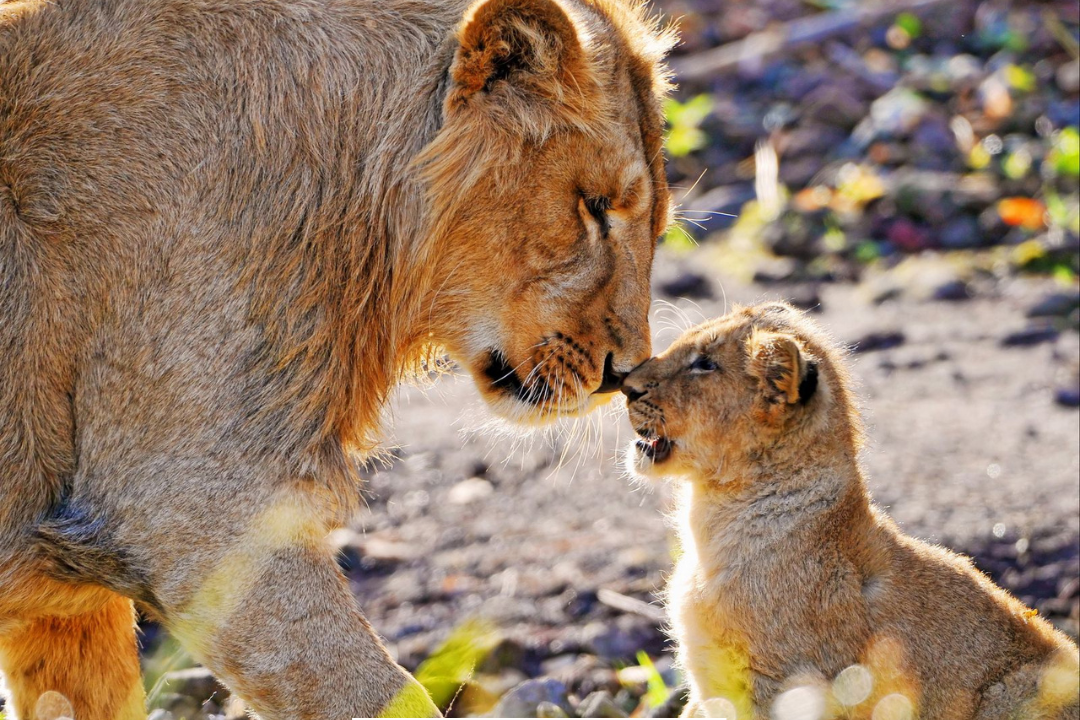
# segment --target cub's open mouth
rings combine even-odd
[[[674,444],[668,439],[661,436],[643,434],[643,437],[635,442],[635,447],[653,462],[658,463],[665,461],[670,455]]]

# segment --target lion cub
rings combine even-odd
[[[666,352],[635,369],[624,381],[630,419],[640,439],[629,449],[628,467],[639,476],[684,478],[678,528],[682,554],[668,588],[671,625],[691,688],[685,716],[748,718],[996,719],[1077,718],[1080,657],[1076,645],[954,553],[906,536],[871,501],[857,460],[861,429],[841,349],[806,316],[785,304],[773,303],[738,310],[686,332]]]

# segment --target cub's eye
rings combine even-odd
[[[586,196],[584,199],[586,208],[599,225],[602,237],[607,238],[611,226],[607,211],[611,208],[611,202],[607,197]]]
[[[719,365],[710,358],[706,356],[699,356],[691,362],[689,368],[692,373],[706,373],[715,371],[719,369]]]

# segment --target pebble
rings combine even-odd
[[[981,234],[978,219],[965,214],[950,220],[941,230],[938,236],[939,243],[946,249],[967,249],[976,247],[981,244]]]
[[[905,334],[901,331],[885,331],[881,332],[872,332],[851,344],[852,352],[857,353],[861,353],[879,351],[893,348],[902,345],[906,340]]]
[[[960,280],[951,280],[937,287],[932,294],[933,299],[944,301],[957,301],[968,300],[973,296],[968,284]]]
[[[672,281],[660,284],[660,290],[665,294],[672,297],[682,297],[692,299],[712,299],[714,295],[711,283],[705,276],[692,272],[685,272]]]
[[[817,287],[813,285],[798,285],[789,289],[786,294],[786,301],[797,308],[814,313],[819,313],[823,311],[823,304]]]
[[[536,718],[565,718],[569,717],[568,713],[556,704],[542,700],[537,706],[536,713]]]
[[[462,481],[454,485],[448,492],[447,499],[451,504],[460,505],[467,505],[491,495],[495,491],[492,483],[482,478],[473,477]]]
[[[1022,347],[1031,346],[1047,342],[1054,342],[1059,336],[1059,332],[1052,327],[1046,326],[1032,326],[1007,334],[1001,341],[1001,345],[1007,347]]]
[[[1067,316],[1080,306],[1080,291],[1070,293],[1052,293],[1044,297],[1026,311],[1027,317],[1032,318],[1062,316]]]
[[[1055,390],[1055,402],[1061,406],[1073,408],[1080,407],[1080,387],[1066,387]]]
[[[886,233],[886,238],[897,247],[906,252],[916,252],[926,248],[929,244],[927,232],[908,219],[901,217],[894,221],[889,227]]]
[[[563,683],[550,679],[534,679],[525,681],[511,690],[501,698],[491,713],[495,717],[519,717],[523,718],[554,717],[550,715],[540,715],[539,710],[542,703],[550,704],[558,708],[565,714],[560,717],[566,717],[573,713],[573,709],[569,701],[567,689]]]
[[[596,691],[587,696],[580,704],[578,710],[579,716],[583,718],[624,718],[628,715],[616,704],[612,695],[605,691]]]

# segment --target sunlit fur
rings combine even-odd
[[[634,444],[627,451],[627,465],[636,475],[677,479],[681,496],[676,522],[682,552],[667,591],[672,631],[690,686],[688,717],[734,706],[740,718],[786,717],[776,699],[785,691],[804,688],[784,702],[819,698],[825,717],[892,718],[878,704],[910,706],[918,717],[935,720],[1077,718],[1078,651],[1075,644],[973,568],[966,558],[906,536],[871,502],[857,458],[862,432],[843,352],[806,314],[780,303],[744,308],[686,331],[662,354],[635,370],[625,381],[630,422],[642,437],[665,436],[673,445],[668,459],[654,463]],[[842,671],[858,663],[873,679],[873,689],[857,704],[842,706],[832,683]]]
[[[475,378],[488,402],[504,416],[529,423],[587,411],[598,403],[605,361],[616,375],[649,357],[648,284],[655,240],[669,222],[670,202],[663,169],[661,99],[668,81],[660,59],[672,41],[630,0],[278,0],[210,3],[199,0],[0,0],[0,599],[0,663],[14,695],[7,714],[26,719],[40,694],[54,690],[69,699],[79,720],[128,719],[142,714],[130,597],[184,640],[190,650],[266,718],[322,718],[433,711],[387,653],[356,607],[321,535],[357,507],[356,456],[374,451],[386,395],[404,375],[429,365],[442,347]],[[516,375],[493,382],[490,359],[497,355]],[[107,662],[79,647],[109,648]]]

